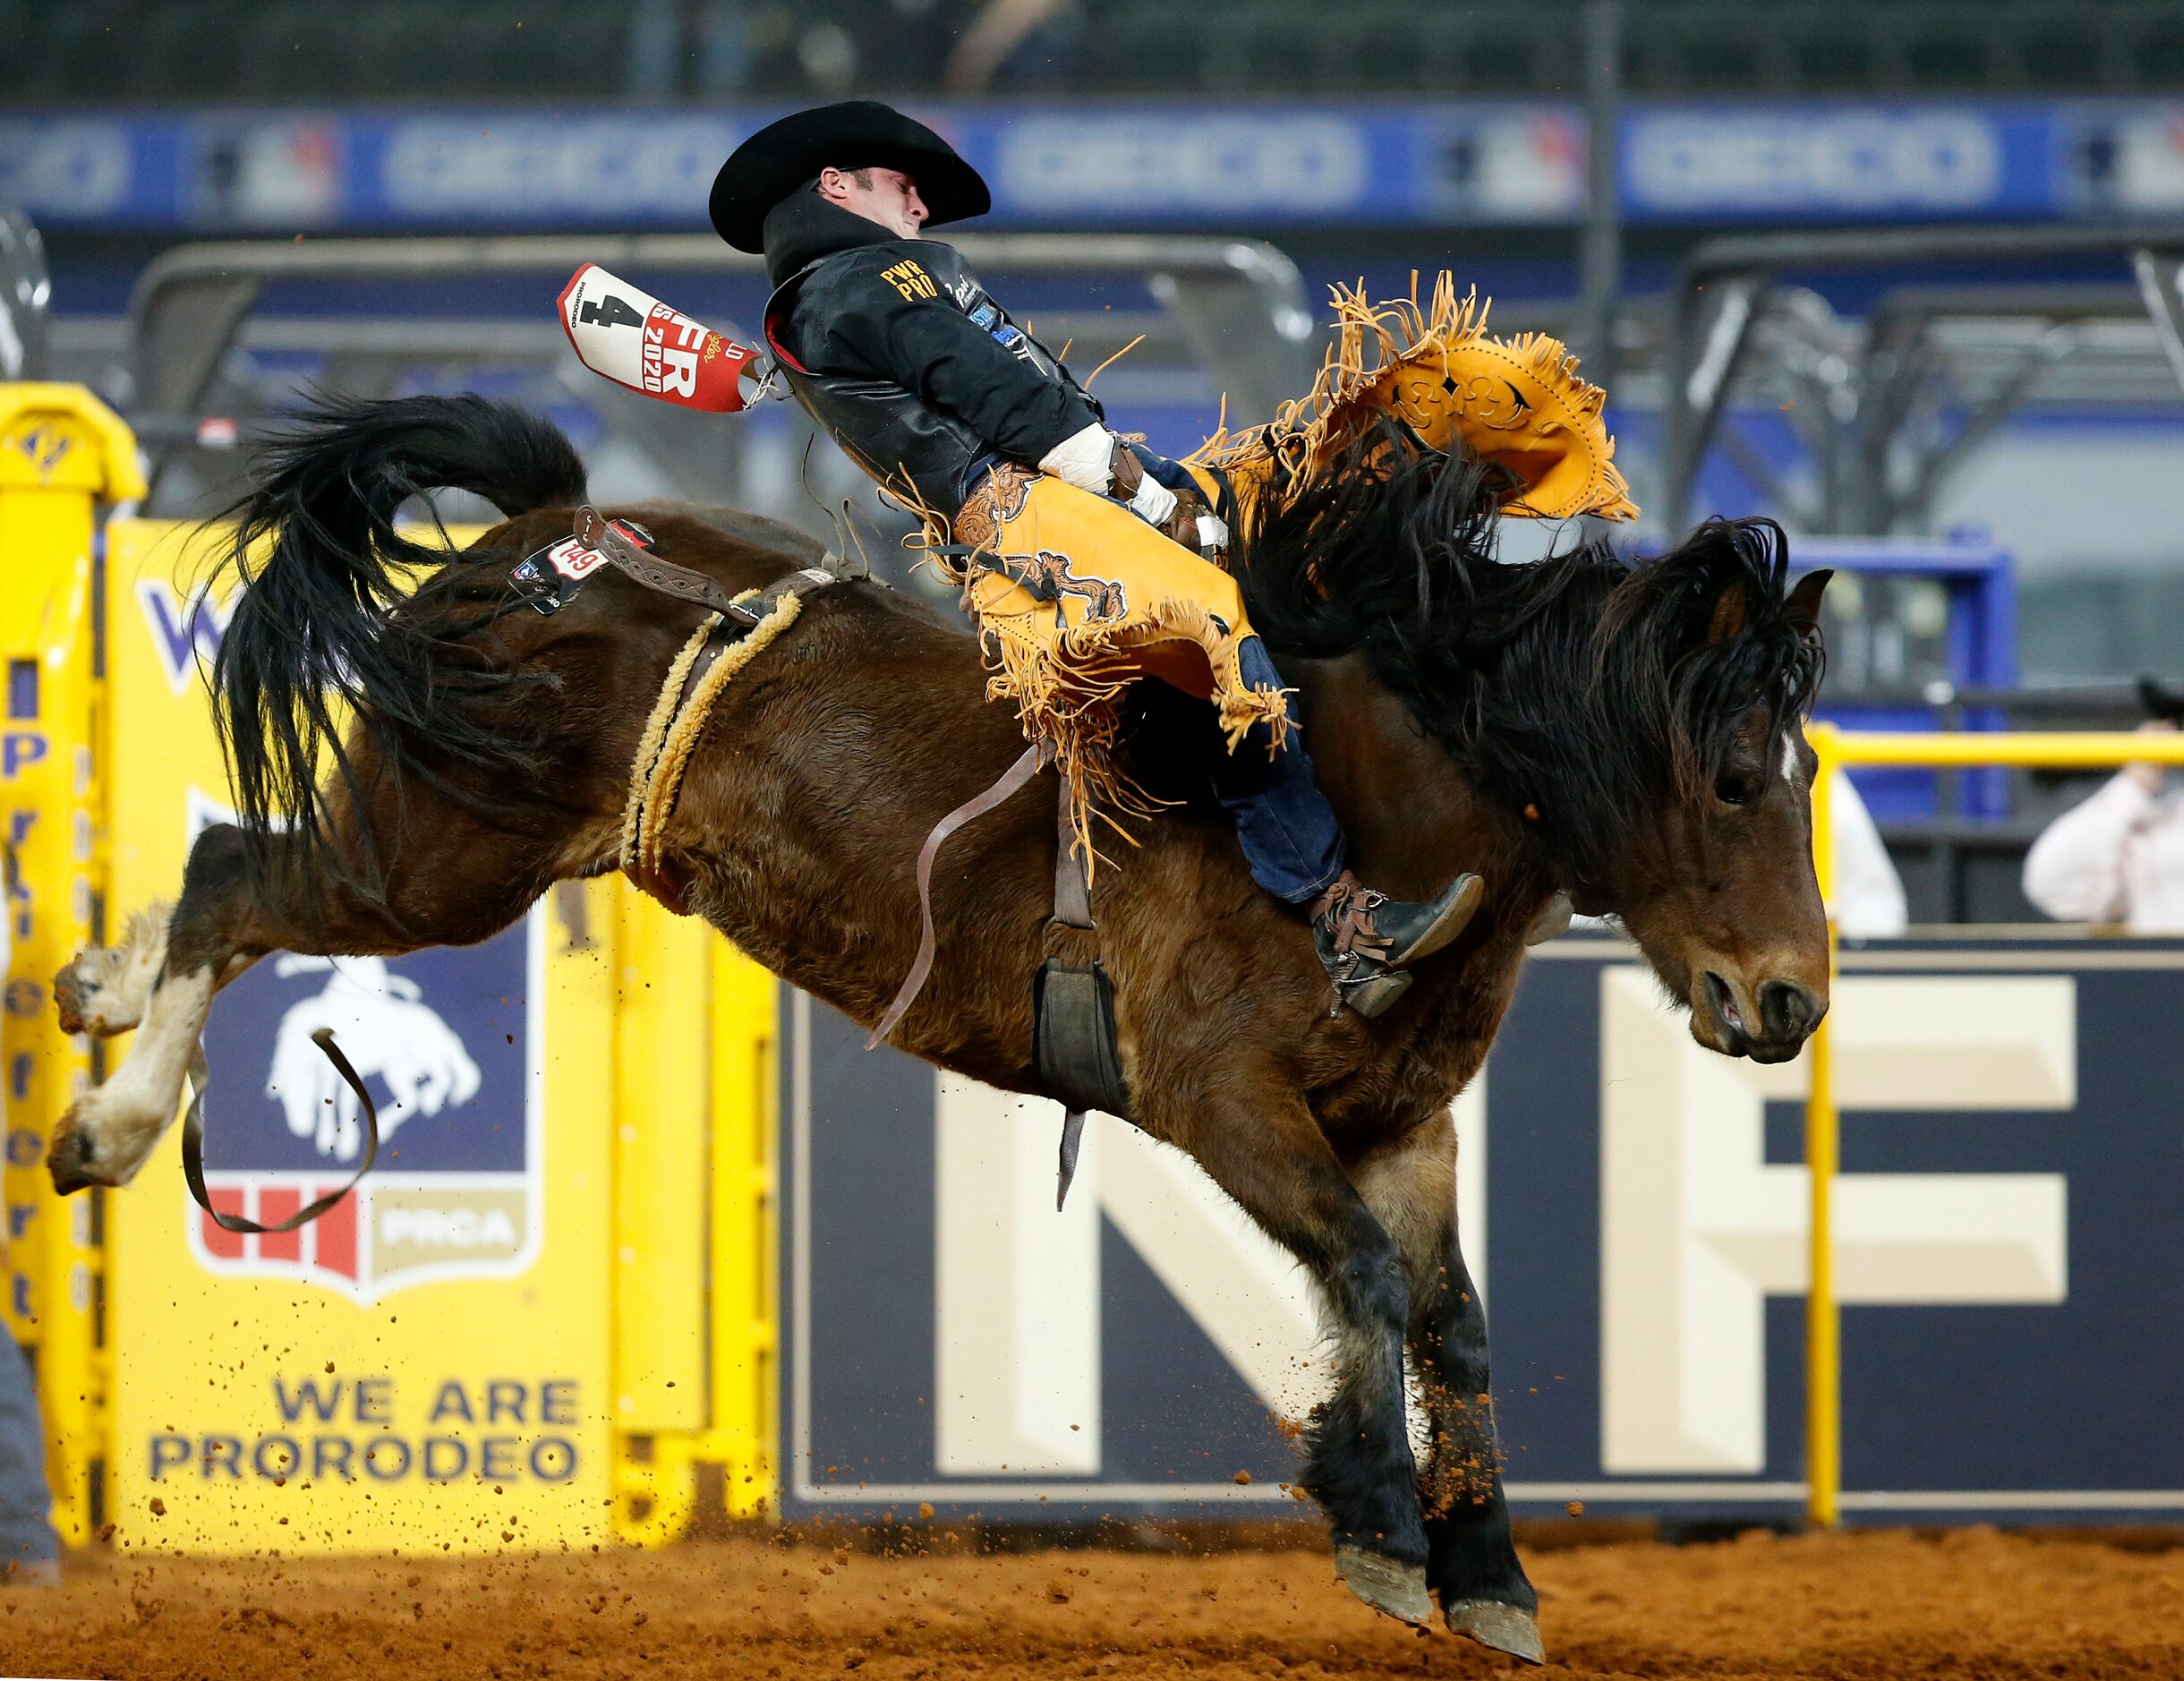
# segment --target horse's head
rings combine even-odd
[[[1586,913],[1619,915],[1665,985],[1692,1010],[1693,1037],[1719,1052],[1773,1062],[1794,1055],[1828,1006],[1828,940],[1811,857],[1810,786],[1813,760],[1801,730],[1824,662],[1816,619],[1824,572],[1787,589],[1785,539],[1771,521],[1711,521],[1671,553],[1631,564],[1600,544],[1523,566],[1494,559],[1495,523],[1507,477],[1478,461],[1418,449],[1385,424],[1245,516],[1240,567],[1255,626],[1278,653],[1357,654],[1446,752],[1455,772],[1519,836],[1506,855],[1461,860],[1494,881],[1557,882]]]
[[[1828,937],[1812,860],[1811,786],[1816,763],[1801,729],[1822,664],[1817,612],[1829,574],[1816,571],[1787,590],[1783,534],[1770,521],[1711,522],[1681,548],[1633,570],[1608,592],[1595,629],[1599,672],[1588,723],[1621,787],[1610,845],[1574,847],[1569,885],[1580,910],[1617,913],[1667,988],[1690,1009],[1692,1036],[1711,1049],[1771,1063],[1793,1057],[1829,1007]]]

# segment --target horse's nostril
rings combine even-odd
[[[1742,1015],[1735,990],[1719,974],[1708,970],[1702,978],[1709,1001],[1724,1024],[1735,1032],[1746,1033],[1749,1028]]]
[[[1817,1020],[1818,1012],[1811,994],[1803,987],[1792,982],[1776,980],[1764,983],[1759,990],[1759,1004],[1762,1026],[1768,1037],[1779,1040],[1803,1037]]]

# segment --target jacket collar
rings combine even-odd
[[[764,243],[770,282],[778,287],[784,280],[823,257],[861,246],[900,242],[903,236],[820,197],[808,184],[781,201],[767,216],[764,226]]]

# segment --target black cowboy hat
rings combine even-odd
[[[717,175],[709,200],[710,218],[721,236],[735,249],[754,254],[763,252],[763,225],[772,208],[830,166],[846,170],[878,166],[898,169],[913,180],[929,213],[928,225],[938,226],[984,214],[991,208],[991,194],[981,175],[937,132],[880,102],[858,100],[812,108],[774,122],[749,137],[730,155]]]

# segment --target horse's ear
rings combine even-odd
[[[1831,568],[1821,568],[1807,574],[1796,583],[1785,602],[1785,612],[1790,623],[1800,634],[1811,636],[1820,632],[1820,615],[1822,594],[1833,574]]]
[[[1744,628],[1747,619],[1747,593],[1745,581],[1738,577],[1725,586],[1716,599],[1710,619],[1705,639],[1710,644],[1723,641],[1734,636]]]

